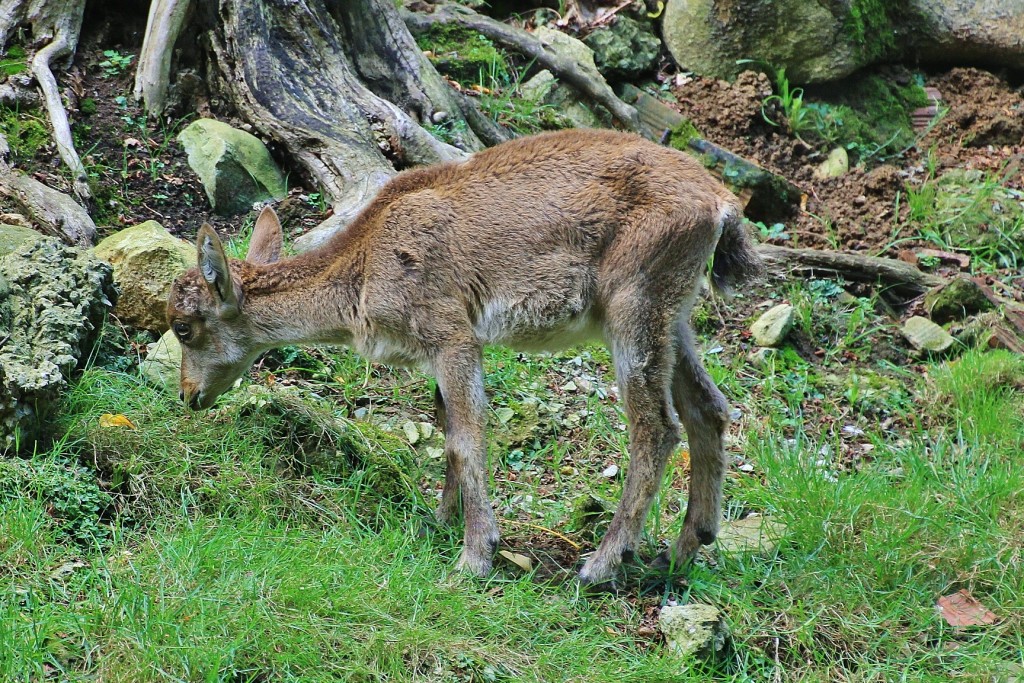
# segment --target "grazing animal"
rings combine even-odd
[[[347,229],[319,249],[280,261],[282,226],[271,209],[264,209],[256,223],[246,261],[228,260],[214,230],[205,224],[197,234],[198,266],[175,281],[168,302],[168,322],[182,344],[181,384],[183,400],[194,409],[207,409],[267,349],[292,344],[343,344],[376,361],[421,367],[436,376],[435,402],[444,433],[447,471],[437,517],[450,521],[462,507],[465,543],[457,567],[480,576],[490,571],[500,533],[488,495],[482,348],[491,343],[527,350],[556,350],[585,340],[601,339],[609,346],[629,426],[629,465],[620,504],[601,544],[579,572],[584,584],[611,581],[623,558],[633,554],[682,422],[689,438],[691,466],[688,506],[681,535],[659,560],[680,566],[715,539],[719,525],[725,458],[722,438],[728,422],[727,403],[700,362],[688,318],[709,262],[712,285],[726,291],[760,273],[763,265],[743,227],[738,200],[691,157],[631,135],[608,131],[571,130],[518,139],[480,152],[466,161],[407,171],[393,178]]]

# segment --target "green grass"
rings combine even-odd
[[[107,358],[79,378],[64,403],[51,446],[0,465],[0,675],[2,681],[555,681],[895,681],[983,680],[1022,662],[1024,478],[1018,455],[1024,442],[1024,363],[1007,353],[968,351],[957,360],[904,367],[877,360],[878,345],[892,333],[867,300],[845,296],[834,287],[814,283],[785,292],[801,313],[795,343],[758,368],[745,361],[734,329],[707,341],[709,369],[739,412],[730,435],[725,517],[768,514],[787,526],[777,551],[730,556],[710,547],[683,577],[672,582],[630,573],[617,595],[583,595],[568,577],[578,559],[557,534],[589,550],[594,532],[572,514],[582,496],[616,500],[622,477],[601,476],[607,464],[626,465],[622,414],[610,386],[609,355],[599,346],[525,359],[504,348],[486,353],[487,388],[491,401],[491,487],[506,543],[540,561],[536,574],[520,575],[501,565],[483,582],[452,573],[462,533],[434,522],[431,513],[443,474],[436,435],[409,444],[401,425],[432,420],[432,382],[420,375],[372,365],[347,352],[287,348],[268,357],[250,380],[205,414],[187,413],[174,399],[140,383],[130,365]],[[714,665],[674,657],[649,630],[650,615],[669,600],[710,602],[723,610],[732,633],[731,653]],[[679,530],[685,498],[685,457],[677,455],[650,520],[648,556]],[[935,611],[937,598],[965,588],[999,617],[993,625],[953,629]],[[137,428],[101,427],[104,413],[124,414]],[[700,310],[701,329],[718,327],[706,304]],[[873,354],[859,333],[872,328]]]

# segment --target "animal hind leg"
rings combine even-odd
[[[701,363],[694,345],[693,335],[687,320],[680,320],[675,331],[676,361],[672,381],[672,396],[675,408],[686,430],[690,453],[690,476],[688,504],[682,531],[672,546],[656,560],[656,564],[662,566],[680,567],[692,560],[701,546],[713,543],[717,535],[721,516],[722,488],[726,466],[724,439],[729,420],[728,405],[725,398]]]
[[[610,326],[609,337],[629,428],[629,462],[622,497],[608,530],[595,553],[586,562],[580,573],[580,581],[585,584],[599,584],[612,580],[623,559],[631,556],[639,542],[645,520],[660,485],[668,457],[678,441],[678,431],[667,401],[669,376],[672,370],[672,356],[667,329],[656,336],[650,334],[650,320],[625,319],[621,324]],[[628,314],[632,317],[638,314],[635,308]]]

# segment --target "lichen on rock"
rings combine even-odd
[[[51,237],[23,246],[0,259],[0,453],[29,446],[39,434],[40,425],[71,373],[91,347],[100,329],[106,310],[116,298],[110,266],[76,248],[63,245]]]

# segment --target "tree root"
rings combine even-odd
[[[840,276],[848,280],[873,283],[880,281],[888,287],[917,297],[933,287],[945,284],[947,280],[939,276],[923,272],[914,266],[897,260],[857,254],[794,248],[763,244],[758,247],[759,252],[772,264],[784,266],[803,273],[820,274],[833,277]]]
[[[32,25],[33,39],[39,42],[50,41],[37,51],[31,61],[31,72],[38,83],[53,131],[53,136],[61,157],[72,173],[73,188],[80,201],[87,202],[91,197],[86,171],[75,149],[69,123],[51,67],[53,61],[64,57],[73,58],[83,19],[86,0],[70,0],[60,3],[43,3],[15,0],[0,6],[0,47],[6,46],[6,41],[12,30],[22,23],[28,22]]]
[[[635,109],[618,98],[601,75],[588,72],[576,60],[546,44],[527,31],[510,26],[460,5],[446,4],[438,6],[431,14],[403,11],[402,15],[412,32],[423,32],[436,23],[456,23],[477,32],[531,59],[552,72],[556,77],[572,86],[584,96],[603,107],[625,128],[634,132],[641,132],[639,116]]]
[[[137,100],[141,99],[146,110],[152,116],[159,116],[165,109],[170,76],[171,62],[174,45],[181,31],[192,4],[192,0],[152,0],[149,11],[143,46],[139,56],[134,87],[134,95]]]
[[[31,177],[16,171],[7,164],[5,158],[9,151],[6,139],[0,133],[0,196],[7,197],[17,204],[43,232],[76,246],[90,246],[95,242],[96,226],[86,211],[69,196],[47,186]]]

